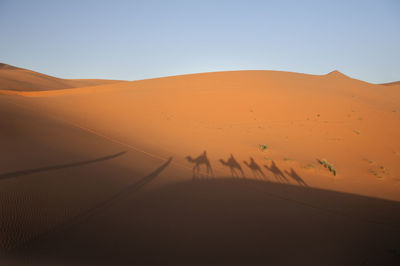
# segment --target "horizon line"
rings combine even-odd
[[[0,70],[2,65],[9,66],[16,69],[26,70],[30,71],[44,75],[60,79],[71,80],[104,80],[126,82],[131,82],[158,79],[175,77],[191,75],[196,75],[216,73],[233,72],[243,72],[260,71],[277,72],[281,72],[299,74],[307,75],[312,76],[326,76],[333,73],[338,73],[345,76],[349,78],[376,85],[389,85],[395,83],[399,83],[400,80],[391,81],[382,83],[374,83],[370,82],[360,79],[354,78],[344,73],[337,69],[335,69],[325,74],[313,74],[309,73],[292,71],[284,70],[262,69],[248,69],[226,70],[211,71],[199,72],[194,72],[179,74],[175,74],[166,76],[162,76],[152,77],[134,80],[119,79],[107,78],[65,78],[48,74],[34,70],[22,67],[17,66],[2,62],[0,62]]]

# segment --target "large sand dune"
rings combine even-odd
[[[63,79],[57,78],[36,72],[29,70],[12,66],[4,63],[0,63],[0,90],[18,91],[55,90],[88,86],[92,86],[99,85],[115,83],[122,81],[112,80],[90,79]]]
[[[42,76],[19,73],[12,82],[20,85],[10,89],[8,81],[0,80],[0,165],[1,229],[0,246],[10,263],[25,258],[27,262],[110,263],[218,263],[250,264],[262,261],[278,265],[382,265],[399,263],[400,210],[400,91],[397,85],[387,86],[372,84],[351,78],[337,71],[322,76],[276,71],[237,71],[195,74],[128,82],[81,81],[72,85],[51,77],[46,77],[49,82],[36,82]],[[319,163],[324,159],[335,166],[336,176]],[[10,78],[10,71],[25,71],[2,66],[0,73]]]

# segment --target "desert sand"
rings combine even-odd
[[[123,264],[162,264],[317,265],[398,265],[400,258],[400,87],[399,83],[373,84],[351,78],[336,70],[323,76],[277,71],[236,71],[193,74],[135,81],[91,80],[74,80],[60,79],[17,67],[0,64],[0,254],[7,263]],[[336,175],[320,163],[324,160],[332,165]]]
[[[88,86],[101,85],[113,83],[122,81],[109,80],[83,79],[63,79],[57,78],[26,69],[20,68],[6,64],[0,62],[0,90],[32,91],[55,90]]]

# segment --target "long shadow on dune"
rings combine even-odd
[[[201,165],[204,165],[206,169],[206,177],[213,176],[214,176],[214,174],[209,160],[207,156],[207,152],[205,150],[203,153],[198,156],[194,158],[190,156],[187,156],[185,157],[187,161],[193,164],[194,164],[193,169],[193,179],[201,177],[200,176],[200,170]]]
[[[228,160],[226,161],[222,159],[219,160],[221,164],[229,168],[231,172],[231,176],[234,177],[240,177],[245,178],[245,176],[241,166],[240,165],[236,160],[232,154],[231,154]],[[241,174],[240,176],[238,173],[238,172]]]
[[[399,265],[398,242],[400,235],[400,203],[350,194],[298,186],[226,177],[219,179],[205,179],[176,183],[148,191],[126,201],[117,208],[109,208],[100,216],[96,216],[74,230],[54,235],[42,242],[30,247],[30,253],[53,262],[68,262],[68,265],[80,264],[107,265],[268,265],[365,265]]]
[[[303,186],[307,186],[306,182],[297,174],[293,168],[289,169],[292,171],[288,172],[289,171],[285,170],[285,173],[294,180],[300,185]]]
[[[131,194],[138,190],[155,179],[171,162],[173,158],[171,156],[166,162],[154,171],[148,175],[144,177],[138,181],[122,189],[118,192],[112,196],[100,202],[91,208],[71,218],[60,224],[54,228],[39,235],[18,247],[16,249],[22,248],[23,249],[40,241],[45,238],[49,235],[56,233],[62,232],[72,228],[77,225],[87,220],[91,217],[99,213],[115,204],[126,196]]]
[[[263,178],[267,177],[265,175],[258,164],[255,161],[251,156],[250,158],[250,162],[244,161],[243,162],[246,166],[250,168],[255,179],[256,178]]]
[[[265,168],[270,171],[279,182],[283,182],[282,181],[287,183],[289,182],[285,175],[283,173],[280,169],[273,160],[272,162],[271,160],[271,166],[269,167],[268,165],[264,165]]]
[[[91,164],[99,162],[113,159],[123,155],[128,151],[124,151],[118,153],[90,160],[83,161],[70,163],[66,164],[62,164],[44,167],[24,170],[0,174],[0,180],[5,179],[14,178],[27,175],[32,174],[49,171],[62,169],[66,168],[75,167]]]

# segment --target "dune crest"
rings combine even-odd
[[[99,85],[109,84],[118,82],[122,81],[114,80],[88,79],[63,79],[54,77],[33,71],[25,69],[2,63],[0,63],[0,90],[11,91],[37,91],[56,90],[73,88],[80,87]]]
[[[0,63],[0,70],[15,70],[22,69],[11,65],[9,65],[4,63]]]
[[[334,70],[330,72],[326,75],[339,77],[341,76],[344,77],[349,77],[338,70]]]
[[[400,81],[396,81],[395,82],[383,83],[379,85],[390,86],[400,86]]]

